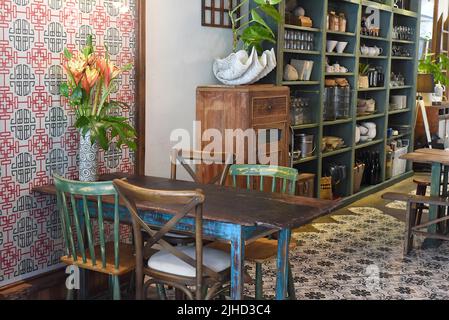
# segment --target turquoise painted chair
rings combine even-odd
[[[107,274],[109,278],[112,295],[114,300],[120,300],[120,288],[119,277],[135,270],[135,259],[132,245],[120,243],[120,235],[119,198],[115,188],[111,182],[95,182],[91,183],[68,180],[55,175],[54,179],[57,192],[57,206],[59,210],[65,244],[65,255],[60,260],[68,265],[77,266],[80,270],[81,281],[80,296],[85,298],[87,288],[85,275],[87,270]],[[113,240],[108,242],[105,230],[105,220],[109,219],[103,213],[103,201],[113,205],[113,214],[112,218],[113,228]],[[96,244],[96,236],[94,232],[94,219],[98,223],[98,244]],[[72,300],[74,291],[69,289],[67,298]]]
[[[248,189],[256,189],[263,191],[277,192],[283,194],[295,195],[298,174],[297,169],[286,167],[262,165],[232,165],[228,174],[232,177],[234,187],[244,186]],[[261,238],[245,246],[245,259],[256,263],[256,279],[255,283],[256,299],[261,300],[263,296],[262,264],[266,261],[277,258],[277,240],[273,240],[265,238]],[[295,293],[291,267],[288,267],[288,294],[290,299],[295,299]],[[228,245],[216,242],[209,246],[221,249],[226,251],[230,250]]]

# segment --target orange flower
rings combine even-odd
[[[111,81],[117,77],[122,71],[120,69],[107,59],[102,58],[97,60],[97,66],[101,72],[102,76],[104,76],[104,82],[106,87],[109,87]]]
[[[79,54],[75,55],[68,61],[66,66],[64,66],[67,72],[70,72],[72,75],[76,84],[77,85],[83,77],[84,72],[87,66],[87,62],[83,55]]]
[[[82,86],[88,95],[89,94],[91,90],[95,85],[100,75],[99,71],[95,68],[91,67],[87,67],[85,71],[85,74],[81,81]]]

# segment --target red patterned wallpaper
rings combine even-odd
[[[104,51],[104,44],[107,44],[112,58],[119,66],[134,60],[136,43],[135,34],[136,0],[0,0],[0,287],[59,267],[59,258],[63,251],[59,217],[55,209],[55,200],[47,196],[34,195],[31,191],[33,187],[50,183],[52,174],[56,172],[75,180],[78,175],[78,133],[72,126],[74,118],[70,109],[58,94],[60,81],[65,79],[62,66],[64,47],[75,50],[85,45],[86,34],[93,33],[97,51]],[[112,144],[109,150],[100,154],[100,173],[120,171],[129,172],[133,170],[134,154],[127,149],[119,151]],[[129,110],[116,110],[134,120],[134,72],[122,74],[113,97],[130,105]]]

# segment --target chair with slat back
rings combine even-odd
[[[173,148],[171,155],[171,179],[176,180],[177,178],[177,166],[178,161],[195,182],[199,183],[224,185],[226,181],[230,167],[234,162],[234,155],[229,153],[217,152],[211,154],[203,151],[187,150]],[[207,181],[201,181],[193,169],[187,161],[201,161],[202,164],[211,165],[221,166],[223,170],[218,170],[217,174]]]
[[[263,165],[245,165],[232,165],[229,172],[233,182],[234,187],[242,186],[252,190],[267,191],[265,187],[269,187],[269,192],[275,192],[284,194],[295,195],[298,173],[297,169],[287,167]],[[265,238],[261,238],[245,246],[245,259],[256,263],[256,299],[260,301],[263,297],[262,263],[266,261],[271,260],[277,256],[277,240],[273,240]],[[290,299],[295,299],[295,292],[291,268],[289,264],[288,273],[288,293]],[[229,252],[230,248],[228,244],[217,242],[213,242],[209,247],[223,250]],[[289,247],[291,248],[295,247],[293,243]]]
[[[230,167],[233,163],[235,155],[226,153],[218,152],[211,154],[207,152],[192,150],[179,149],[173,148],[170,156],[171,164],[171,173],[170,178],[173,180],[177,180],[177,171],[178,163],[182,166],[193,180],[198,183],[202,182],[208,184],[215,184],[224,185],[226,181]],[[214,165],[218,171],[209,181],[200,181],[198,175],[188,162],[190,161],[199,161],[204,164],[210,165]],[[191,237],[187,237],[176,233],[170,233],[166,236],[166,240],[173,244],[182,245],[186,245],[194,243],[195,239]]]
[[[58,176],[54,176],[55,185],[57,192],[57,205],[62,224],[66,255],[60,259],[66,264],[76,266],[83,270],[89,270],[109,275],[114,299],[120,299],[120,289],[119,276],[135,271],[135,260],[133,252],[133,246],[120,243],[118,194],[111,182],[82,182],[68,180]],[[108,241],[105,226],[105,220],[112,220],[113,226],[113,241]],[[108,216],[103,210],[103,203],[105,201],[114,205],[113,217]],[[94,220],[98,222],[98,240],[94,231]],[[73,290],[68,290],[68,298],[73,297]],[[83,292],[88,288],[81,288]]]
[[[222,251],[203,247],[202,209],[205,198],[201,190],[173,191],[148,189],[133,185],[126,181],[117,179],[112,182],[118,191],[132,218],[136,250],[136,299],[141,299],[147,296],[147,289],[151,284],[172,286],[190,299],[210,299],[221,292],[229,281],[230,273],[230,255]],[[164,239],[165,235],[177,226],[180,221],[186,218],[195,219],[195,246],[174,246]],[[164,213],[166,222],[160,229],[154,229],[145,223],[138,211],[139,202],[145,202],[146,207],[154,205],[155,209]],[[142,244],[142,230],[150,237],[143,248]],[[153,248],[156,244],[163,249],[155,253]],[[190,291],[187,287],[195,287],[195,292]],[[144,282],[144,276],[149,276],[150,280]],[[147,266],[143,264],[144,259],[148,259]]]

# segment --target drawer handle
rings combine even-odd
[[[273,109],[271,105],[268,105],[267,108],[270,112],[272,109]]]

